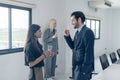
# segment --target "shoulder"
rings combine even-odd
[[[84,28],[84,32],[88,34],[91,33],[93,33],[93,31],[85,25],[83,28]]]
[[[44,30],[46,31],[44,32],[49,32],[51,30],[48,28]]]
[[[33,49],[33,44],[30,42],[29,42],[26,47],[26,51],[28,51]]]
[[[50,29],[48,28],[44,30],[44,34],[48,34],[50,31]]]
[[[94,34],[92,30],[89,28],[85,26],[84,27],[84,31],[83,29],[84,37],[87,37],[94,38]]]

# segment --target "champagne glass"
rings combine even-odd
[[[52,45],[48,45],[48,51],[52,51],[53,46]]]
[[[55,54],[52,50],[53,46],[52,45],[48,45],[48,51],[51,51],[52,52],[52,56],[56,55]]]

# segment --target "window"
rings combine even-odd
[[[0,54],[11,53],[21,51],[23,50],[25,39],[29,25],[31,24],[31,9],[29,8],[27,8],[15,6],[3,4],[0,4],[0,12],[1,10],[0,15]]]
[[[11,10],[12,14],[12,48],[17,48],[25,46],[24,45],[24,41],[27,33],[26,34],[29,25],[28,21],[29,23],[29,12],[27,11],[17,9],[13,9]]]
[[[96,39],[100,39],[100,20],[94,19],[86,19],[86,26],[90,28],[92,28],[90,29],[94,32],[95,38]]]
[[[8,8],[0,7],[0,12],[1,10],[0,15],[0,50],[3,49],[8,49],[9,45],[7,44],[9,44],[8,39],[9,41],[8,34],[9,36],[8,31]]]

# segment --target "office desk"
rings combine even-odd
[[[118,64],[113,64],[106,69],[102,71],[97,75],[92,78],[91,80],[120,80],[120,65]]]
[[[120,59],[116,61],[115,64],[120,64]]]

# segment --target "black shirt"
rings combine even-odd
[[[39,51],[37,50],[31,42],[30,41],[27,45],[26,49],[25,50],[25,64],[27,67],[30,61],[34,61],[35,60],[43,54],[43,52],[42,45],[38,43],[39,49]],[[44,64],[43,60],[41,61],[37,64],[34,66],[32,67],[40,67],[44,66]]]

